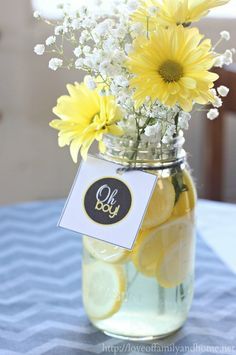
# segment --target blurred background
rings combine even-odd
[[[68,194],[78,167],[71,160],[68,149],[57,147],[57,133],[49,127],[48,122],[53,118],[52,109],[58,97],[66,92],[65,85],[70,82],[82,80],[82,74],[78,71],[61,71],[53,72],[48,69],[48,56],[37,57],[33,52],[34,44],[41,43],[51,34],[51,28],[33,18],[33,10],[39,10],[45,17],[52,18],[57,17],[56,0],[1,0],[0,25],[0,71],[1,75],[0,86],[0,205],[27,201],[60,198]],[[208,122],[204,114],[195,114],[192,119],[190,129],[187,134],[185,147],[189,155],[189,160],[195,176],[200,197],[222,200],[232,202],[236,202],[236,119],[233,105],[228,105],[223,108],[220,121]],[[224,7],[213,11],[207,19],[202,20],[200,27],[203,33],[212,38],[213,43],[217,41],[221,30],[227,30],[231,32],[231,41],[222,43],[225,48],[236,47],[236,0],[232,0],[229,4]],[[236,90],[230,94],[230,102],[236,102]],[[228,80],[236,85],[236,81],[231,80],[231,76],[227,76]],[[92,5],[93,0],[87,0],[86,4]],[[233,65],[230,71],[234,71]]]

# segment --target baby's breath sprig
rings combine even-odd
[[[52,33],[44,42],[35,46],[34,50],[36,54],[41,55],[45,54],[50,55],[49,68],[55,71],[59,69],[78,70],[85,72],[84,82],[89,90],[98,90],[101,96],[113,96],[124,117],[117,123],[123,130],[126,135],[142,143],[150,142],[156,144],[167,143],[177,136],[183,136],[183,131],[188,129],[191,116],[191,112],[185,112],[178,103],[169,106],[160,100],[154,99],[147,95],[144,101],[139,106],[134,98],[135,88],[130,85],[135,75],[126,64],[134,52],[136,42],[143,44],[143,39],[150,41],[153,35],[159,31],[161,21],[157,27],[155,22],[162,13],[158,5],[145,8],[144,3],[139,0],[117,0],[109,13],[104,14],[99,11],[101,4],[91,9],[85,6],[79,6],[77,10],[67,5],[60,5],[61,19],[56,21],[51,21],[43,18],[38,12],[33,13],[35,18],[44,22],[52,28]],[[213,98],[210,110],[203,105],[195,105],[193,111],[202,110],[206,111],[208,119],[215,119],[219,114],[219,109],[223,103],[221,99],[228,94],[228,89],[224,86],[212,90],[206,94]],[[226,31],[221,31],[219,41],[210,49],[215,57],[214,67],[220,67],[231,64],[233,60],[234,49],[228,49],[222,53],[217,51],[220,44],[224,41],[230,41],[230,34]],[[144,88],[151,85],[149,81],[142,80]],[[194,82],[187,79],[190,90]],[[137,51],[137,61],[144,60],[139,58],[141,52]],[[181,23],[176,23],[176,31],[181,27]],[[177,78],[182,74],[181,67]],[[206,42],[206,46],[210,45],[210,41]],[[172,80],[167,73],[167,79]],[[171,65],[171,70],[176,67]],[[167,25],[163,26],[168,29]]]

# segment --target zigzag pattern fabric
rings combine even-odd
[[[129,354],[144,354],[150,352],[151,343],[130,343],[110,338],[98,331],[90,324],[82,307],[81,294],[81,239],[78,235],[56,227],[63,205],[65,201],[52,201],[48,202],[38,202],[0,208],[0,355],[37,355],[41,354],[54,355]],[[236,278],[205,244],[199,236],[198,240],[195,297],[188,321],[183,329],[169,339],[157,343],[161,346],[171,346],[167,354],[177,354],[177,347],[190,347],[181,354],[212,354],[216,348],[222,349],[226,347],[222,354],[236,354],[236,347],[232,350],[236,342],[236,326],[235,322],[236,306]],[[195,352],[190,351],[195,344]]]

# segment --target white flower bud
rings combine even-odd
[[[99,95],[103,97],[106,96],[107,92],[105,88],[104,88],[99,91]]]
[[[77,69],[81,69],[83,67],[84,63],[84,59],[82,58],[78,58],[75,63],[75,68]]]
[[[179,115],[178,124],[179,128],[187,130],[189,127],[189,122],[191,118],[191,114],[187,112],[181,111]]]
[[[127,4],[127,7],[130,12],[134,12],[138,8],[139,4],[137,0],[129,0]]]
[[[148,9],[148,14],[151,16],[155,16],[156,15],[158,11],[158,7],[154,6],[150,6]]]
[[[81,47],[76,47],[74,50],[74,54],[76,57],[80,57],[82,53]]]
[[[81,5],[83,6],[80,6],[79,11],[80,16],[82,17],[87,15],[88,9],[85,5]]]
[[[34,18],[39,19],[41,16],[39,12],[40,11],[34,11],[33,16]]]
[[[82,45],[87,41],[89,40],[89,35],[87,31],[85,30],[81,32],[80,38],[79,41],[81,45],[82,43]]]
[[[218,92],[221,97],[225,97],[227,96],[229,92],[229,88],[225,86],[221,85],[223,86],[218,87],[217,90]]]
[[[73,19],[71,23],[71,27],[75,30],[79,29],[80,27],[80,23],[79,19]]]
[[[156,125],[147,126],[145,129],[145,134],[148,138],[149,137],[155,136],[160,134],[161,129],[161,125],[158,123],[154,124]]]
[[[64,32],[64,27],[61,25],[57,26],[56,26],[54,30],[55,35],[57,36],[58,35],[62,35]]]
[[[217,109],[210,109],[208,113],[207,114],[207,118],[211,120],[212,120],[216,119],[219,115],[219,110]]]
[[[116,84],[117,85],[121,87],[127,88],[129,86],[129,82],[126,78],[125,76],[119,75],[121,76],[116,76],[114,79],[114,80]]]
[[[49,68],[54,71],[55,71],[63,65],[63,60],[58,58],[52,58],[49,62]]]
[[[227,31],[224,31],[220,32],[220,34],[221,38],[227,41],[231,40],[230,39],[230,33]]]
[[[222,68],[224,64],[224,60],[223,56],[218,56],[215,61],[215,62],[214,66],[217,67],[218,67]]]
[[[141,23],[133,23],[131,26],[131,31],[133,31],[139,33],[143,30],[143,27]]]
[[[91,50],[91,47],[87,45],[85,47],[84,45],[83,51],[85,54],[89,54]]]
[[[219,108],[223,105],[223,102],[221,98],[217,96],[215,96],[215,100],[213,104],[214,107]]]
[[[51,45],[55,44],[56,40],[56,36],[51,36],[47,38],[45,42],[47,46],[51,46]]]
[[[233,63],[233,54],[231,50],[226,50],[224,54],[223,55],[223,62],[225,65],[229,65]]]
[[[34,52],[38,55],[43,55],[45,51],[45,45],[43,44],[37,44],[34,48]]]
[[[57,6],[57,8],[61,10],[64,9],[64,4],[62,3],[58,3]]]
[[[128,54],[133,51],[133,47],[132,44],[125,44],[125,52]]]
[[[88,89],[92,90],[96,89],[97,86],[92,76],[88,75],[86,75],[84,79],[84,81],[85,85],[89,88]]]

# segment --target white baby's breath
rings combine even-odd
[[[215,101],[213,102],[213,106],[216,108],[220,108],[223,104],[223,102],[221,98],[217,96],[215,96]]]
[[[225,65],[229,65],[233,63],[233,54],[231,50],[226,50],[224,54],[223,55],[223,62]]]
[[[214,66],[217,67],[222,68],[224,64],[224,59],[222,55],[220,55],[216,57]]]
[[[77,46],[74,50],[74,55],[79,58],[81,56],[82,52],[82,50],[80,46],[78,48]]]
[[[84,79],[84,82],[87,87],[91,90],[94,90],[97,86],[92,76],[88,75],[86,75]]]
[[[91,47],[87,45],[83,47],[83,52],[85,55],[90,53],[91,51]]]
[[[45,45],[43,44],[37,44],[34,48],[34,52],[38,55],[43,55],[45,51]]]
[[[233,59],[234,49],[228,49],[222,54],[217,56],[215,62],[214,66],[217,67],[221,67],[221,68],[225,65],[229,65],[233,63]]]
[[[34,11],[33,16],[34,18],[39,19],[41,16],[39,12],[40,11]]]
[[[75,62],[75,68],[78,69],[82,69],[84,65],[84,59],[82,58],[78,58]]]
[[[139,2],[136,0],[129,0],[127,4],[127,8],[130,12],[134,12],[138,7],[139,6]]]
[[[55,27],[54,32],[56,36],[62,35],[64,32],[64,27],[61,25],[59,25]]]
[[[148,8],[148,12],[150,16],[154,16],[157,15],[158,9],[158,7],[156,6],[151,6]]]
[[[225,31],[221,31],[220,34],[221,38],[227,41],[231,40],[230,39],[230,33],[229,32],[224,30]]]
[[[225,86],[221,85],[223,86],[218,87],[217,90],[218,92],[221,97],[225,97],[227,96],[229,92],[229,88]]]
[[[137,139],[137,127],[142,128],[140,136],[141,142],[150,142],[155,144],[168,143],[173,140],[173,136],[180,135],[189,128],[189,122],[191,118],[191,114],[181,110],[178,104],[173,107],[168,107],[157,100],[153,102],[149,96],[140,107],[136,107],[134,99],[135,90],[130,85],[130,81],[133,77],[127,67],[127,57],[133,50],[135,40],[141,36],[147,37],[147,29],[143,24],[130,20],[130,14],[137,10],[141,0],[112,0],[110,9],[102,14],[94,6],[101,7],[102,0],[97,0],[92,8],[80,5],[77,10],[67,5],[62,6],[62,20],[55,21],[54,33],[46,39],[47,52],[51,53],[52,58],[49,62],[49,68],[55,71],[61,67],[71,69],[83,70],[86,74],[84,81],[85,85],[91,90],[98,89],[100,96],[113,95],[124,117],[119,124],[131,138]],[[216,52],[216,47],[224,40],[230,40],[230,35],[228,31],[221,31],[219,40],[213,48],[214,54],[216,58],[214,66],[219,67],[231,64],[233,60],[234,49],[228,49],[224,52]],[[228,94],[228,88],[221,86],[216,90],[210,90],[214,97],[213,107],[207,114],[208,119],[214,120],[219,114],[218,108],[222,106],[222,98]],[[158,7],[151,5],[155,2],[150,1],[150,5],[147,9],[149,16],[158,16]],[[35,53],[42,55],[45,51],[45,45],[39,44],[34,49]],[[35,18],[39,18],[40,14],[35,14]],[[99,77],[99,85],[96,83]]]
[[[56,40],[56,36],[52,36],[54,35],[50,36],[46,39],[46,41],[45,42],[47,46],[51,46],[51,45],[55,44]]]
[[[78,30],[80,27],[80,23],[79,19],[76,18],[72,20],[71,24],[71,28],[74,30]]]
[[[216,119],[219,115],[219,110],[217,109],[210,109],[208,113],[207,114],[207,118],[211,120],[212,120]]]
[[[62,67],[63,63],[63,60],[59,58],[52,58],[49,62],[49,68],[54,71],[56,71],[58,68]]]
[[[159,122],[156,123],[156,124],[149,126],[148,125],[145,129],[145,135],[148,137],[152,137],[160,134],[161,132],[161,126]]]
[[[125,53],[128,54],[133,51],[133,47],[132,44],[127,43],[126,45],[125,43]]]
[[[179,113],[178,122],[179,129],[180,128],[186,130],[189,128],[189,122],[191,118],[191,114],[186,112],[183,112],[183,111]]]

